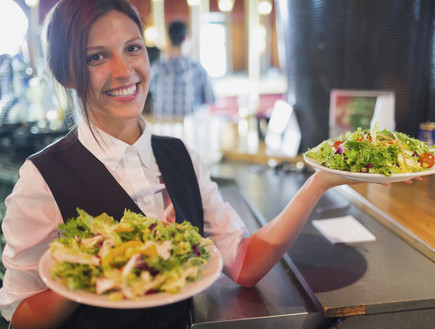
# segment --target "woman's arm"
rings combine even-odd
[[[353,182],[342,177],[324,172],[317,172],[310,177],[282,211],[273,220],[246,239],[239,246],[237,263],[242,264],[238,277],[236,281],[240,284],[246,287],[252,287],[278,262],[296,239],[317,202],[328,189],[338,185],[349,184]]]
[[[12,318],[11,323],[14,329],[52,329],[59,328],[69,317],[79,305],[79,304],[64,298],[49,289],[43,292],[27,298],[21,302],[15,311]]]
[[[57,238],[59,233],[58,225],[63,222],[59,209],[51,193],[39,172],[28,159],[20,169],[20,176],[12,192],[5,200],[6,208],[6,213],[2,223],[3,232],[7,243],[3,250],[2,257],[6,270],[3,286],[0,290],[0,308],[5,319],[11,320],[18,304],[32,300],[41,293],[45,294],[46,288],[38,273],[38,264],[40,259],[53,239]],[[47,299],[47,303],[43,302],[36,307],[47,308],[57,309],[51,301]],[[29,320],[33,315],[29,309]]]

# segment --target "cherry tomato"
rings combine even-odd
[[[339,146],[343,144],[343,142],[338,140],[334,142],[332,146],[336,149],[338,149]]]
[[[435,164],[435,156],[431,153],[424,153],[419,157],[419,161],[422,167],[427,168],[432,168]]]

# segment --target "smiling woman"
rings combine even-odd
[[[54,76],[64,87],[73,88],[77,93],[83,115],[99,127],[109,127],[107,120],[112,121],[114,113],[110,108],[110,104],[116,103],[120,109],[116,112],[126,118],[133,116],[137,117],[137,111],[142,111],[149,88],[149,62],[142,35],[143,28],[136,11],[127,3],[123,1],[95,3],[92,9],[76,6],[73,2],[61,1],[48,15],[49,26],[47,28],[48,48],[47,59]],[[138,131],[138,124],[131,122],[129,127]],[[114,97],[121,94],[126,95],[133,93],[126,98]],[[112,134],[120,135],[119,126],[117,131],[111,131]],[[69,15],[74,11],[78,11],[77,15]],[[127,110],[129,105],[133,113]],[[59,28],[66,25],[68,28]],[[79,38],[80,34],[85,38]]]
[[[119,11],[110,11],[93,24],[89,32],[87,47],[87,62],[90,78],[90,91],[88,99],[89,117],[95,125],[110,134],[130,144],[135,142],[139,133],[137,119],[142,112],[149,88],[149,80],[150,68],[147,53],[141,32],[131,19]],[[137,133],[130,133],[136,131]]]

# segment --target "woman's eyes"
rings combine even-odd
[[[96,65],[100,64],[104,61],[105,57],[101,54],[97,53],[95,54],[91,54],[91,55],[87,57],[87,64],[92,65]]]
[[[137,52],[141,50],[142,50],[143,47],[139,45],[129,45],[127,48],[127,52]]]
[[[110,58],[110,53],[95,53],[89,55],[86,60],[87,64],[95,66],[98,65],[105,63],[108,58]],[[132,44],[134,45],[129,45],[125,48],[125,52],[129,55],[139,55],[144,48],[144,46],[140,45]]]

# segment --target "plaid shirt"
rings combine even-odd
[[[194,112],[197,108],[206,103],[214,103],[215,97],[210,80],[207,73],[198,61],[184,56],[167,59],[154,62],[151,67],[150,90],[153,103],[153,115],[158,116],[183,117],[187,114]]]

